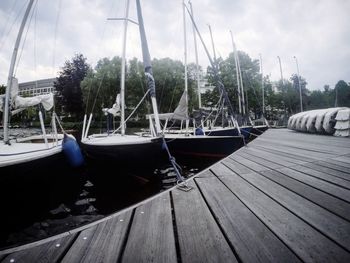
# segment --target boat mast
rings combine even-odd
[[[222,93],[224,98],[228,105],[229,112],[233,118],[234,114],[234,113],[232,105],[230,101],[226,90],[220,78],[217,67],[215,67],[215,64],[212,58],[211,57],[206,45],[205,44],[203,39],[193,18],[188,8],[186,6],[187,11],[189,15],[193,25],[196,31],[201,42],[205,52],[207,56],[213,71],[218,88]]]
[[[214,64],[217,66],[215,67],[219,66],[216,64],[217,62],[215,48],[213,39],[212,32],[210,24],[208,24],[210,34],[212,45],[213,50],[213,54]]]
[[[197,84],[198,100],[198,104],[199,110],[202,106],[201,100],[200,83],[199,69],[198,54],[197,43],[196,32],[193,24],[192,24],[194,40],[195,57],[196,63],[196,74]],[[189,1],[190,11],[193,18],[193,10],[191,1]]]
[[[129,0],[126,0],[125,14],[124,19],[123,37],[122,54],[121,75],[120,88],[121,86],[120,95],[121,115],[121,135],[125,135],[125,73],[126,57],[125,59],[126,53],[126,46],[127,28],[128,24],[129,4]]]
[[[185,99],[187,111],[188,111],[188,80],[187,63],[187,36],[186,25],[185,6],[184,0],[182,0],[183,19],[183,23],[184,45],[184,71],[185,89],[184,88],[185,95]],[[188,131],[189,123],[188,118],[186,120],[186,132]],[[188,117],[188,112],[186,113],[187,117]]]
[[[31,9],[33,4],[35,0],[30,0],[26,10],[22,21],[20,27],[17,37],[12,55],[7,84],[5,96],[4,117],[3,116],[4,136],[4,142],[9,145],[9,126],[10,96],[12,86],[14,69],[17,57],[18,50],[23,32],[25,26]]]
[[[144,27],[142,13],[140,4],[140,0],[136,0],[137,10],[138,19],[139,23],[139,28],[142,47],[142,51],[144,68],[145,72],[148,89],[150,90],[150,94],[151,98],[153,111],[155,120],[156,128],[156,133],[159,134],[161,133],[161,129],[160,124],[158,111],[156,99],[155,82],[153,76],[153,71],[152,69],[150,56]]]
[[[236,47],[233,39],[233,35],[231,30],[230,29],[231,41],[232,41],[233,51],[235,63],[236,72],[237,84],[238,97],[239,107],[239,113],[242,114],[241,96],[241,91],[239,75],[238,63],[237,56]]]
[[[260,58],[260,62],[261,76],[262,93],[262,106],[263,116],[265,116],[265,100],[264,95],[265,97],[264,90],[264,84],[263,69],[263,65],[262,58],[261,54],[259,54]]]
[[[244,87],[243,85],[242,76],[240,65],[240,62],[238,52],[236,48],[236,47],[235,45],[235,50],[237,61],[238,66],[238,70],[240,82],[241,91],[242,99],[242,110],[244,116],[246,114],[245,105]]]

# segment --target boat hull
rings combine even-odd
[[[239,134],[238,129],[233,127],[231,128],[221,128],[209,130],[205,130],[205,135],[212,136],[238,136]],[[240,127],[241,134],[243,135],[246,140],[248,140],[250,136],[251,130],[252,132],[252,127],[250,126],[246,126],[244,127]]]
[[[212,158],[219,159],[223,158],[232,153],[244,145],[243,137],[237,136],[183,136],[173,137],[165,136],[167,143],[169,149],[171,153],[177,157],[185,157]]]
[[[97,169],[101,169],[108,170],[111,166],[113,171],[138,171],[154,169],[161,158],[162,154],[162,139],[160,138],[149,139],[148,142],[137,144],[102,145],[90,144],[86,144],[82,143],[81,147],[87,158],[88,162],[91,166],[98,166]]]

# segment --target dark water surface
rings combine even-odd
[[[130,173],[126,171],[120,171],[119,167],[106,164],[101,164],[92,166],[88,164],[78,169],[71,169],[67,163],[62,163],[61,168],[47,168],[39,174],[32,174],[24,170],[20,178],[14,178],[1,182],[0,197],[0,207],[1,211],[0,222],[0,249],[20,245],[52,236],[97,220],[152,196],[174,185],[176,181],[174,172],[170,165],[165,164],[151,171],[144,171],[137,173]],[[177,160],[183,170],[182,173],[184,177],[188,177],[204,169],[218,160],[210,159],[190,159]]]
[[[100,163],[87,163],[82,167],[78,169],[71,168],[62,153],[62,159],[56,167],[44,167],[38,172],[23,171],[19,176],[7,176],[5,180],[0,180],[0,249],[12,247],[43,239],[81,226],[102,218],[170,188],[176,184],[176,177],[173,169],[167,161],[148,171],[133,172],[121,170],[118,164]],[[188,158],[176,159],[182,170],[182,175],[187,178],[197,173],[218,161],[218,159]],[[12,137],[23,137],[28,135],[28,129],[11,129]],[[39,134],[40,130],[32,129],[31,134]],[[78,132],[74,136],[80,141]]]

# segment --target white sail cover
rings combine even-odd
[[[16,109],[23,109],[40,104],[41,103],[46,111],[48,111],[53,107],[54,103],[54,96],[52,93],[46,94],[30,97],[22,97],[18,95],[18,82],[17,78],[12,78],[12,83],[11,92],[10,96],[13,104],[13,108]],[[0,95],[0,111],[3,111],[3,107],[4,99],[5,95]]]
[[[106,112],[111,114],[115,117],[116,117],[118,113],[119,113],[121,109],[120,102],[120,94],[117,94],[116,101],[113,105],[112,108],[106,109],[104,109]]]
[[[182,96],[177,107],[173,113],[167,113],[159,114],[159,119],[164,120],[169,119],[180,120],[184,120],[188,119],[188,107],[186,99],[187,95],[185,91],[182,95]]]
[[[14,100],[15,100],[15,108],[26,108],[37,105],[40,103],[41,103],[46,111],[48,111],[53,107],[54,103],[54,98],[52,93],[47,94],[31,97],[22,97],[17,95]]]

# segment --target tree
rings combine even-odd
[[[335,87],[335,89],[337,97],[336,99],[337,103],[337,106],[342,107],[350,107],[350,86],[343,80],[339,80]]]
[[[76,54],[71,61],[66,61],[60,72],[56,82],[55,83],[55,87],[58,94],[57,99],[58,108],[61,108],[61,112],[72,115],[77,119],[81,118],[83,111],[83,103],[82,92],[80,84],[87,74],[91,67],[87,64],[86,59],[82,54]]]
[[[120,93],[121,60],[121,57],[113,57],[112,59],[106,58],[101,59],[98,61],[94,71],[90,70],[88,75],[83,81],[81,85],[83,93],[84,103],[87,107],[87,111],[89,112],[93,111],[97,117],[101,117],[103,113],[101,108],[110,108],[115,102],[117,94]]]
[[[6,88],[6,86],[4,85],[0,85],[0,94],[5,94]]]

